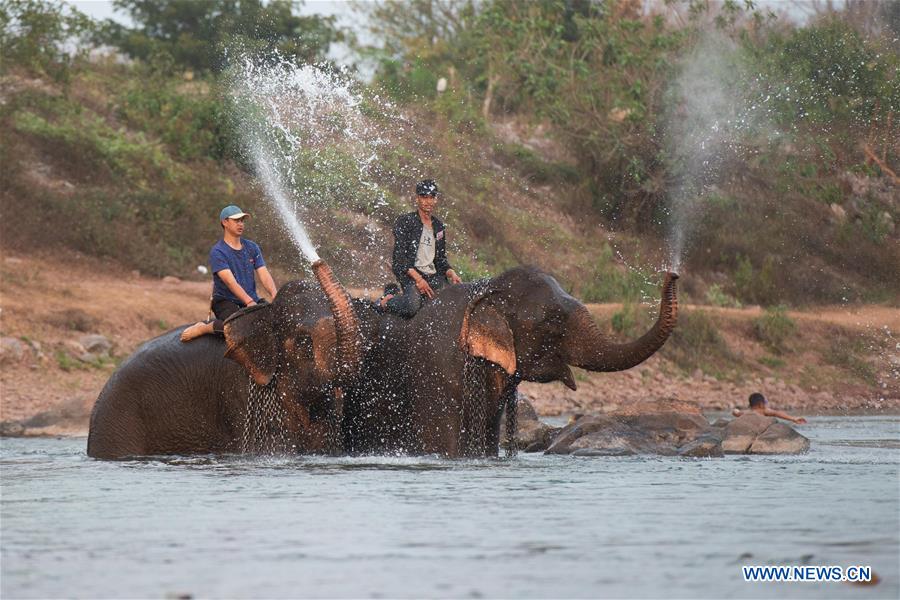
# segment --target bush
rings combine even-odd
[[[41,0],[5,0],[0,6],[0,65],[4,70],[12,65],[21,66],[36,74],[50,76],[53,80],[65,82],[69,80],[71,64],[89,49],[85,42],[95,32],[91,20],[79,11],[66,4]],[[75,52],[70,51],[74,42]]]
[[[604,244],[590,278],[581,285],[580,297],[586,302],[607,302],[614,301],[639,302],[645,298],[654,297],[658,294],[658,285],[645,279],[643,275],[630,269],[619,269],[613,259],[613,252],[608,244]]]
[[[761,267],[754,267],[753,263],[748,256],[738,255],[733,275],[736,294],[739,299],[745,302],[767,305],[777,301],[778,290],[775,284],[775,259],[770,255],[766,255],[763,259]]]
[[[753,321],[753,331],[756,338],[764,344],[773,352],[777,354],[783,354],[788,348],[787,342],[796,329],[795,323],[787,314],[786,306],[776,306],[766,310],[765,314]]]
[[[842,369],[870,385],[878,384],[875,370],[864,357],[868,355],[865,341],[858,337],[853,337],[840,333],[833,336],[833,340],[830,346],[822,355],[825,362]]]
[[[867,127],[876,113],[886,114],[900,110],[900,79],[897,75],[898,59],[894,52],[881,52],[866,40],[847,23],[836,17],[820,24],[794,30],[787,35],[774,34],[769,43],[752,47],[758,67],[767,74],[762,79],[770,84],[760,92],[770,98],[775,108],[775,114],[784,125],[793,126],[799,121],[808,120],[812,122],[831,124],[835,119],[848,120]]]
[[[12,124],[17,131],[39,137],[54,144],[63,144],[71,147],[71,152],[85,154],[104,163],[112,172],[126,177],[138,186],[146,186],[148,177],[169,178],[174,166],[168,156],[157,145],[149,142],[141,133],[130,137],[123,132],[111,129],[105,121],[87,111],[70,110],[62,113],[53,121],[32,112],[25,110],[15,113]]]
[[[728,294],[717,284],[713,284],[707,289],[706,296],[706,301],[710,304],[714,306],[736,308],[741,308],[742,306],[741,302]]]
[[[663,356],[671,360],[680,368],[688,372],[701,367],[704,371],[711,372],[717,370],[717,365],[737,361],[720,332],[714,320],[708,312],[701,310],[683,311],[679,313],[677,326],[661,352]]]
[[[580,177],[579,171],[573,166],[560,162],[550,162],[543,159],[538,154],[526,147],[518,144],[496,144],[494,149],[499,158],[508,164],[531,182],[540,185],[551,183],[576,183]]]

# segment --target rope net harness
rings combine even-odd
[[[287,414],[282,401],[277,392],[277,373],[266,386],[257,385],[251,378],[249,385],[249,392],[243,422],[243,430],[241,442],[241,453],[276,454],[286,452],[290,446],[290,441],[286,433]]]

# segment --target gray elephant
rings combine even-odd
[[[340,448],[340,395],[335,388],[356,375],[362,358],[361,332],[351,300],[324,262],[313,266],[321,287],[298,282],[284,286],[273,303],[245,309],[226,322],[226,338],[209,335],[184,344],[180,340],[181,327],[145,343],[120,366],[102,390],[92,410],[87,454],[97,458],[120,458],[125,456],[286,451],[308,453],[334,451]],[[255,358],[252,364],[245,359],[250,347]]]
[[[633,343],[616,344],[606,340],[585,306],[563,290],[553,277],[535,268],[521,266],[489,280],[447,287],[409,321],[383,320],[378,333],[382,342],[369,346],[360,371],[362,385],[352,385],[346,390],[344,418],[345,449],[351,452],[403,452],[453,457],[496,456],[499,449],[499,424],[504,408],[507,412],[507,437],[512,440],[515,429],[516,386],[522,381],[544,382],[561,381],[573,390],[577,387],[570,366],[596,371],[620,371],[642,363],[662,346],[675,326],[677,314],[676,274],[666,274],[659,318],[650,331]]]

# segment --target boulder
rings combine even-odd
[[[781,422],[776,422],[771,425],[755,439],[749,448],[749,454],[799,454],[807,452],[810,446],[809,439],[799,433],[791,427]]]
[[[0,422],[0,436],[5,437],[38,436],[71,435],[76,434],[81,436],[88,431],[92,400],[75,397],[61,402],[50,409],[23,420]]]
[[[756,413],[750,412],[734,419],[724,428],[725,435],[722,444],[722,448],[725,454],[744,454],[748,452],[754,440],[776,421],[774,417],[766,417]]]
[[[2,337],[0,340],[0,364],[10,363],[11,364],[21,362],[25,357],[27,351],[27,347],[23,342],[16,338],[12,337]]]
[[[538,452],[546,450],[559,428],[553,427],[544,423],[539,420],[537,413],[529,399],[520,393],[517,402],[517,419],[516,442],[518,448],[528,452]],[[506,415],[504,411],[500,424],[500,438],[502,446],[506,447]]]
[[[751,413],[730,421],[719,419],[713,426],[704,418],[696,404],[677,400],[665,399],[639,402],[606,414],[582,416],[559,431],[545,452],[549,454],[570,454],[578,456],[615,456],[645,454],[691,457],[717,457],[727,453],[792,454],[804,452],[809,448],[809,441],[790,427],[776,422],[774,418]]]
[[[12,420],[0,422],[0,437],[19,437],[23,436],[25,432],[25,428],[20,421]]]
[[[723,456],[722,439],[719,435],[713,434],[704,434],[687,443],[678,449],[678,455],[685,457],[718,457]]]
[[[88,353],[98,356],[103,356],[108,357],[112,354],[113,344],[109,339],[102,335],[96,334],[90,334],[81,337],[78,341],[81,346]]]
[[[582,456],[645,454],[672,455],[678,454],[679,449],[709,430],[709,425],[696,404],[678,400],[663,399],[642,401],[604,415],[585,416],[563,428],[546,451],[551,454],[576,454]]]

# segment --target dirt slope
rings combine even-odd
[[[144,341],[170,329],[206,317],[211,286],[207,275],[191,281],[153,279],[111,263],[83,256],[20,255],[3,252],[0,266],[0,335],[18,340],[23,351],[18,358],[7,351],[0,356],[0,421],[24,420],[48,412],[35,423],[52,422],[54,414],[68,416],[67,427],[44,429],[46,433],[85,433],[90,407],[115,366]],[[686,376],[660,355],[627,372],[611,374],[575,373],[580,390],[573,392],[560,385],[523,384],[521,388],[543,415],[608,410],[655,394],[699,401],[708,410],[726,409],[744,402],[751,391],[764,391],[778,407],[813,412],[841,410],[868,411],[900,410],[895,332],[900,331],[900,310],[879,306],[853,306],[792,313],[805,347],[782,359],[785,364],[770,374],[760,367],[737,377],[713,377],[699,368]],[[874,357],[877,380],[868,384],[848,379],[821,362],[816,351],[835,333],[864,336],[878,344]],[[717,317],[716,323],[732,351],[739,353],[750,364],[765,352],[747,336],[748,324],[762,313],[759,309],[702,308]],[[78,359],[77,342],[86,334],[101,334],[113,342],[112,359],[84,362]],[[598,318],[607,320],[620,306],[611,304],[591,306]],[[807,378],[812,367],[821,368]],[[701,309],[685,306],[685,312]]]

